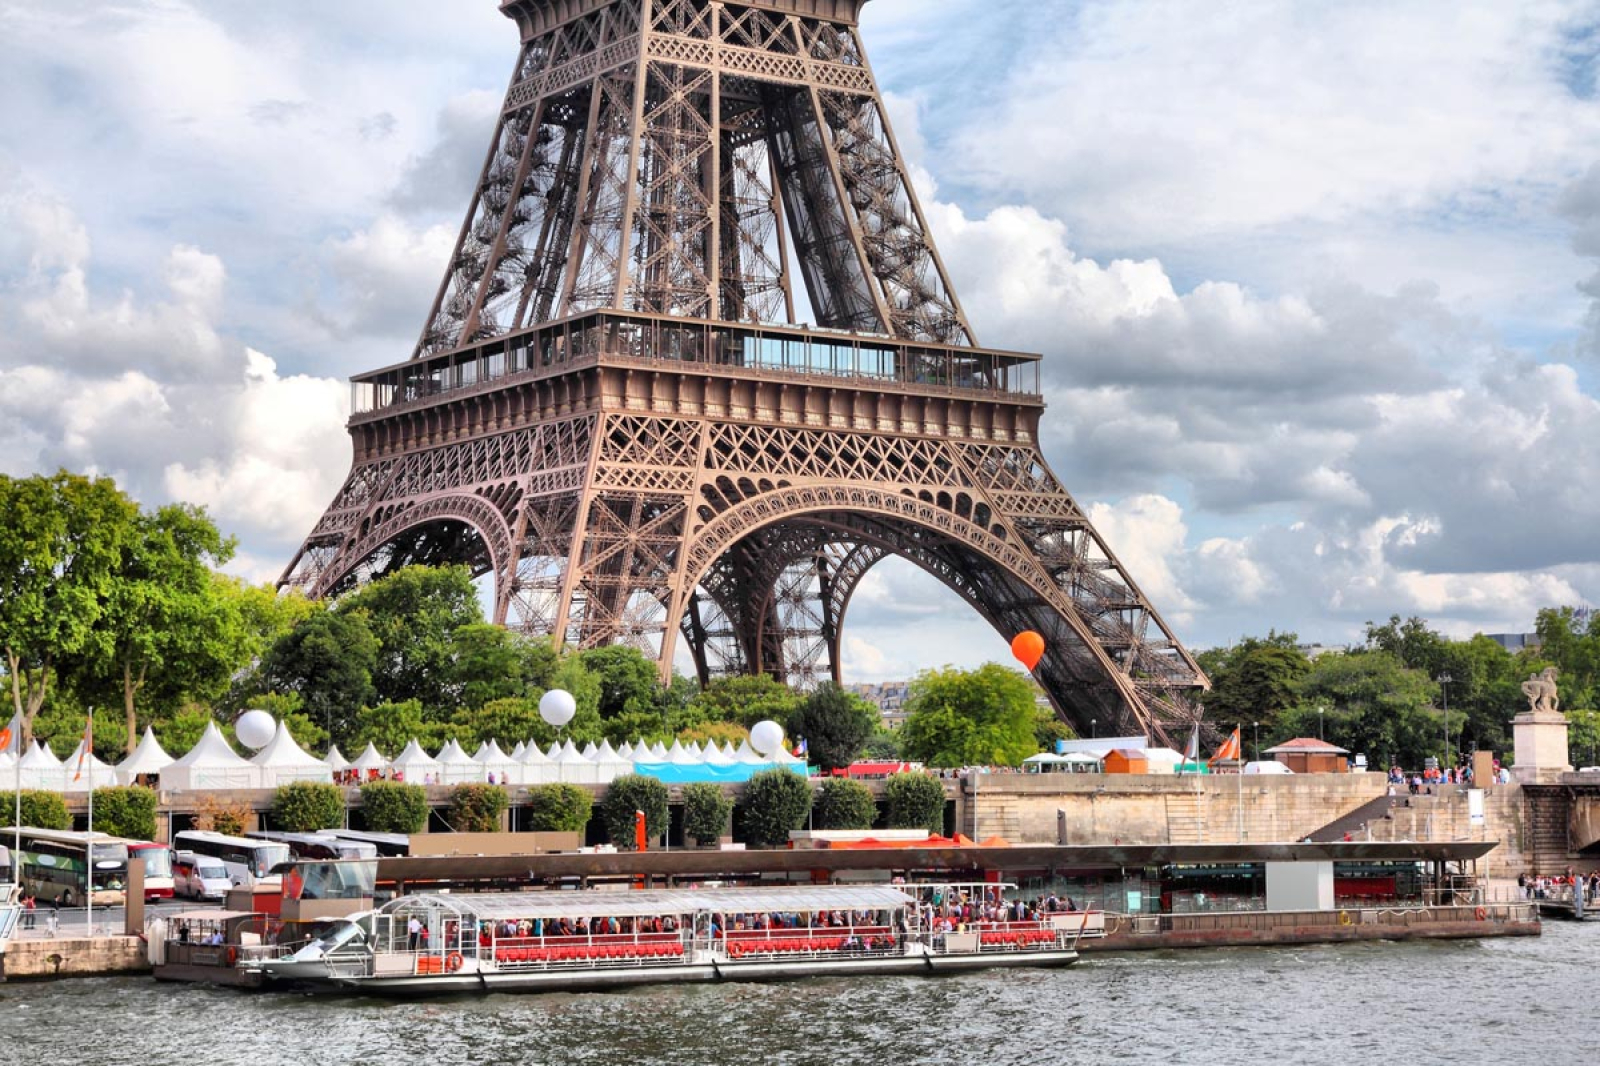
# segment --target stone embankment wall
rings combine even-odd
[[[1386,779],[1377,774],[1271,776],[1067,775],[980,774],[975,797],[969,778],[958,791],[956,818],[957,830],[981,840],[996,835],[1014,843],[1055,843],[1058,836],[1058,811],[1066,844],[1282,842],[1298,840],[1386,793]]]
[[[140,937],[110,936],[93,938],[18,939],[10,941],[0,959],[0,971],[6,980],[148,972],[151,968],[147,960],[145,941]]]

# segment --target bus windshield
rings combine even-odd
[[[268,876],[276,865],[290,861],[290,850],[286,845],[262,843],[254,849],[251,871],[255,877],[260,878]]]
[[[145,874],[147,879],[157,877],[169,878],[173,875],[170,850],[164,846],[135,849],[131,853],[144,863]]]

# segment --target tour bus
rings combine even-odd
[[[231,883],[237,887],[279,888],[282,877],[271,872],[275,867],[291,859],[289,847],[281,842],[235,837],[208,831],[187,830],[174,835],[172,849],[219,860],[226,869]]]
[[[407,834],[366,832],[341,829],[326,830],[326,835],[331,835],[341,839],[373,844],[379,857],[407,857],[410,852],[410,838]]]
[[[295,860],[319,860],[330,861],[344,859],[372,859],[377,857],[378,851],[375,845],[369,842],[352,840],[334,836],[331,832],[311,833],[300,833],[273,831],[255,831],[245,834],[250,838],[287,844]]]
[[[126,846],[130,865],[136,861],[141,862],[144,870],[144,897],[147,902],[172,898],[174,894],[174,883],[171,850],[166,844],[128,839],[118,841]]]
[[[77,906],[89,901],[98,906],[113,906],[124,904],[129,850],[125,842],[100,833],[46,830],[24,827],[21,831],[20,855],[15,857],[24,891],[43,903],[58,902],[63,906]],[[93,867],[91,888],[90,863]]]

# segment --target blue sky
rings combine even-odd
[[[1330,644],[1355,639],[1366,619],[1418,612],[1451,633],[1527,629],[1539,606],[1590,601],[1600,573],[1600,420],[1594,364],[1600,332],[1600,135],[1594,3],[1345,2],[1340,4],[973,0],[872,0],[862,31],[958,292],[985,343],[1046,354],[1048,458],[1170,621],[1196,647],[1278,627]],[[515,54],[514,31],[491,0],[229,3],[0,0],[0,469],[18,474],[64,466],[110,472],[142,499],[200,501],[242,539],[241,571],[275,578],[346,472],[345,376],[408,355],[447,257]],[[1005,643],[909,566],[884,564],[857,597],[845,630],[850,680],[892,679],[926,666],[1004,657]]]

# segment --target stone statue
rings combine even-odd
[[[1549,667],[1540,673],[1532,675],[1521,686],[1522,692],[1530,699],[1530,711],[1537,713],[1545,711],[1554,712],[1558,710],[1558,697],[1556,679],[1559,671],[1554,667]]]

